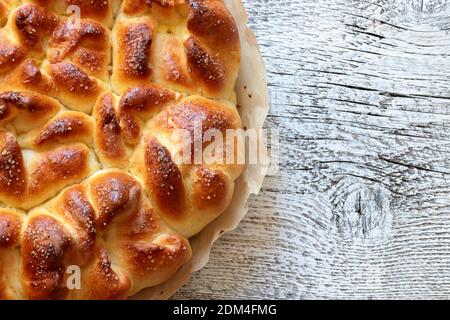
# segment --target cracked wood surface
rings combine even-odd
[[[272,107],[267,127],[280,129],[281,168],[278,173],[267,178],[261,194],[251,200],[251,211],[236,231],[224,235],[213,248],[210,262],[205,269],[193,275],[192,280],[174,297],[179,299],[262,298],[395,298],[450,298],[450,1],[434,0],[373,0],[369,1],[341,0],[245,0],[251,27],[256,33],[268,70]]]

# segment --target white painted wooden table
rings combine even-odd
[[[255,298],[450,298],[450,2],[442,0],[245,0],[251,27],[255,31],[268,67],[272,104],[272,110],[266,126],[279,128],[281,133],[281,169],[278,174],[267,178],[262,193],[251,200],[251,210],[237,230],[224,236],[214,247],[209,265],[203,270],[193,275],[192,280],[174,297],[182,299]]]

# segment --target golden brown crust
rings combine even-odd
[[[134,1],[124,1],[115,30],[117,43],[127,43],[125,35],[127,28],[133,29],[133,25],[139,26],[143,30],[145,25],[148,30],[145,37],[141,35],[140,39],[145,39],[148,46],[141,45],[140,48],[147,48],[152,51],[141,55],[134,55],[145,57],[145,62],[133,64],[141,70],[149,71],[145,73],[148,78],[174,89],[190,93],[198,93],[213,98],[233,98],[234,84],[236,80],[240,62],[240,45],[238,31],[234,20],[221,0],[194,0],[154,1],[146,0]],[[123,93],[127,81],[136,79],[129,76],[119,75],[117,70],[113,79],[114,87],[117,93]],[[115,70],[124,69],[124,52],[115,49]],[[159,31],[156,35],[150,36],[150,29]],[[130,43],[140,43],[135,39]],[[133,82],[134,86],[143,83]]]
[[[74,65],[69,63],[59,63],[57,64],[51,65],[50,70],[52,76],[53,76],[56,86],[62,91],[68,92],[68,93],[81,96],[93,96],[97,93],[99,89],[95,80],[91,79],[87,74],[80,69]]]
[[[75,12],[79,12],[82,19],[89,19],[94,20],[108,26],[112,24],[114,5],[118,5],[118,1],[114,0],[33,0],[31,1],[42,7],[45,7],[46,10],[60,17],[71,14]]]
[[[48,185],[54,186],[63,185],[67,185],[67,181],[73,181],[80,180],[88,172],[88,150],[85,146],[79,145],[75,145],[67,147],[62,147],[50,152],[45,153],[41,161],[37,162],[32,168],[30,174],[29,195],[33,196],[44,192]]]
[[[6,277],[1,259],[0,262],[0,300],[7,300],[9,297],[7,290],[8,290],[8,284],[5,278]]]
[[[4,197],[21,197],[26,191],[26,174],[24,162],[21,149],[14,136],[10,133],[0,131],[0,163],[2,164],[0,167],[0,199]]]
[[[0,200],[8,205],[20,208],[28,209],[43,202],[56,194],[59,190],[72,183],[79,181],[88,175],[96,167],[91,163],[89,150],[85,145],[76,144],[57,148],[53,150],[40,153],[33,162],[25,167],[25,163],[21,148],[12,134],[5,132],[0,132],[0,146],[2,151],[0,157]]]
[[[7,211],[8,210],[0,209],[0,248],[10,248],[15,246],[19,243],[21,234],[22,224],[22,218],[15,213]]]
[[[239,45],[239,37],[235,21],[234,20],[221,0],[188,0],[190,12],[187,23],[187,27],[193,36],[206,43],[210,46],[216,48],[229,48],[236,49]]]
[[[129,240],[130,242],[143,241],[147,238],[149,234],[157,234],[160,229],[160,219],[155,210],[144,205],[136,211],[129,217],[125,220],[121,226],[117,228],[117,233],[120,238]]]
[[[108,22],[110,18],[112,7],[111,2],[116,0],[65,0],[68,6],[76,6],[80,8],[81,18],[89,18],[97,21]]]
[[[34,87],[35,88],[39,87],[40,84],[43,79],[42,78],[42,74],[35,61],[31,59],[27,59],[22,65],[22,66],[19,71],[19,78],[21,83],[25,85],[30,85]]]
[[[225,175],[222,171],[209,169],[201,166],[194,174],[193,180],[192,203],[200,210],[213,210],[222,211],[227,207],[229,198],[231,195],[231,182],[228,176]]]
[[[43,50],[41,38],[49,34],[57,23],[56,17],[49,15],[47,11],[42,7],[32,4],[25,4],[16,10],[15,13],[14,21],[21,41],[28,50],[41,51]]]
[[[172,11],[175,6],[179,4],[183,4],[186,0],[123,0],[123,11],[128,15],[142,14],[151,9],[155,10],[156,9],[162,9],[162,11],[158,11],[159,14],[163,14]]]
[[[226,71],[221,61],[206,51],[194,38],[191,37],[185,41],[185,45],[188,65],[194,79],[201,82],[211,90],[216,90],[223,86]]]
[[[110,59],[110,48],[109,33],[101,24],[91,21],[81,21],[79,27],[74,27],[72,21],[63,21],[58,24],[53,33],[49,43],[50,47],[49,60],[51,64],[56,64],[61,62],[65,59],[71,58],[73,62],[92,75],[106,79],[108,74],[107,69]]]
[[[210,162],[211,168],[196,164],[196,151],[200,152],[200,161],[204,161],[202,154],[211,141],[201,141],[202,136],[210,131],[221,132],[225,136],[227,129],[237,129],[241,127],[241,122],[236,109],[225,103],[220,103],[199,97],[187,97],[175,104],[170,105],[154,118],[146,127],[143,140],[134,153],[132,159],[133,172],[143,180],[150,198],[166,222],[177,231],[188,237],[196,234],[228,207],[234,187],[234,180],[242,170],[242,166],[223,165],[223,161],[215,162]]]
[[[112,94],[106,94],[100,98],[94,109],[94,116],[96,120],[95,137],[95,142],[97,153],[102,161],[105,165],[119,168],[125,165],[126,161],[126,151],[123,136],[123,131],[120,125],[120,122],[115,109],[115,100],[116,100]]]
[[[185,50],[181,42],[170,35],[160,35],[157,40],[155,47],[164,54],[157,55],[153,55],[153,63],[155,66],[155,78],[160,81],[164,81],[177,90],[185,90],[189,92],[193,92],[198,89],[189,73],[186,58]]]
[[[52,119],[40,129],[33,141],[33,145],[36,147],[41,147],[53,143],[59,143],[61,144],[79,141],[84,141],[87,145],[92,138],[93,130],[93,126],[91,118],[82,113],[72,112],[64,112]]]
[[[14,44],[10,43],[7,39],[0,35],[0,74],[3,74],[9,71],[20,63],[25,56],[25,51],[20,47]]]
[[[145,148],[145,154],[144,158],[146,170],[145,181],[148,191],[153,198],[159,210],[175,217],[182,215],[185,211],[185,189],[180,170],[176,164],[174,163],[168,150],[163,146],[154,138],[150,138],[146,143]]]
[[[65,191],[58,201],[53,212],[60,215],[61,218],[69,222],[71,228],[77,236],[75,239],[77,242],[77,260],[80,266],[85,265],[90,259],[93,253],[95,243],[97,234],[96,221],[96,213],[93,207],[81,186],[75,186]]]
[[[213,129],[223,132],[227,129],[235,129],[240,128],[240,120],[239,116],[235,110],[224,105],[218,104],[206,99],[192,97],[175,106],[167,109],[168,115],[172,120],[176,128],[188,130],[192,135],[194,132],[194,126],[196,122],[201,123],[203,132]]]
[[[131,287],[131,283],[129,278],[125,276],[117,274],[113,269],[106,249],[99,247],[95,250],[96,258],[92,266],[86,273],[86,280],[82,287],[90,288],[80,296],[80,299],[95,300],[122,300],[127,298]]]
[[[186,149],[203,152],[213,141],[202,141],[202,136],[210,130],[222,133],[242,126],[235,104],[234,86],[239,68],[240,50],[236,24],[221,0],[60,0],[0,1],[0,299],[125,299],[144,288],[159,285],[171,278],[193,256],[188,238],[196,234],[226,210],[231,200],[235,180],[240,174],[241,166],[224,164],[220,160],[198,163],[194,153],[183,159]],[[73,290],[71,273],[79,273],[81,287]],[[68,16],[81,9],[79,21]]]
[[[154,86],[137,87],[131,88],[124,93],[119,103],[119,115],[125,138],[127,143],[134,144],[138,143],[141,135],[141,118],[145,119],[155,114],[169,103],[175,101],[175,93],[161,87],[153,85]]]
[[[149,286],[154,285],[162,279],[167,279],[167,275],[172,273],[181,266],[184,262],[190,258],[191,252],[188,241],[182,237],[175,235],[165,235],[156,239],[156,243],[130,242],[124,244],[124,250],[128,258],[128,266],[133,273],[135,278],[147,283]],[[148,273],[154,273],[156,276],[148,278]]]
[[[140,202],[141,192],[141,187],[137,181],[130,176],[125,174],[112,173],[95,176],[91,181],[90,186],[91,198],[93,199],[93,203],[98,212],[97,223],[97,229],[102,232],[111,222],[116,216],[130,214],[137,210],[137,206]]]
[[[18,291],[22,291],[20,285],[16,280],[20,279],[20,273],[17,267],[20,260],[20,247],[22,240],[22,232],[26,219],[25,214],[17,210],[5,209],[3,207],[0,211],[0,300],[7,299],[15,299],[22,298]]]
[[[72,247],[72,241],[68,233],[59,221],[49,216],[44,215],[40,215],[30,219],[27,226],[24,237],[22,246],[23,262],[23,271],[24,291],[29,299],[64,299],[69,291],[64,287],[63,281],[65,270],[64,260],[67,253]]]
[[[82,69],[72,63],[66,62],[62,62],[60,63],[47,65],[44,69],[49,73],[53,96],[64,104],[70,109],[87,113],[90,113],[94,105],[98,98],[105,90],[104,84],[99,80],[91,76]]]
[[[123,40],[124,50],[121,57],[122,63],[120,68],[127,76],[138,78],[148,78],[152,72],[149,66],[149,58],[152,41],[152,29],[148,24],[141,23],[127,26],[126,26],[122,36],[119,39]]]
[[[154,27],[150,19],[142,19],[128,23],[117,23],[114,30],[115,35],[114,68],[112,78],[113,88],[118,92],[122,92],[131,85],[142,85],[150,82],[153,72],[150,62],[153,38]],[[120,42],[120,46],[116,45]]]
[[[12,213],[0,211],[0,236],[9,237],[4,243],[8,248],[21,244],[23,260],[23,287],[26,297],[32,299],[61,299],[69,297],[83,299],[122,299],[146,286],[158,284],[166,280],[183,264],[191,258],[190,242],[163,226],[157,214],[148,207],[148,202],[141,192],[142,188],[139,182],[130,175],[116,171],[107,171],[96,175],[84,183],[70,188],[45,206],[32,211],[24,232],[23,241],[19,240],[23,220]],[[82,269],[82,288],[74,292],[70,292],[67,286],[66,268],[75,265]],[[111,237],[117,240],[110,242]]]
[[[33,128],[41,124],[57,112],[60,108],[57,102],[45,96],[39,94],[28,92],[7,91],[0,94],[0,122],[7,120],[11,120],[14,118],[18,121],[25,123],[26,122],[27,129]],[[19,130],[24,129],[25,124],[23,125],[19,125]]]
[[[0,25],[2,26],[6,24],[7,20],[7,18],[9,11],[8,7],[2,2],[0,0]]]

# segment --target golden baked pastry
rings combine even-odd
[[[124,299],[143,289],[166,282],[191,256],[189,239],[221,214],[230,204],[235,181],[241,174],[243,166],[211,162],[201,164],[178,161],[186,146],[174,132],[180,130],[194,136],[194,122],[199,122],[203,131],[214,129],[224,133],[228,129],[239,129],[242,125],[236,106],[235,84],[240,65],[239,35],[234,20],[221,0],[0,0],[0,299]],[[81,288],[68,289],[68,266],[77,266],[81,273]],[[78,8],[82,19],[74,19],[70,13]]]

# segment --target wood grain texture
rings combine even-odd
[[[262,193],[251,200],[251,210],[237,230],[223,236],[214,246],[209,266],[194,275],[192,279],[175,297],[179,299],[266,298],[312,299],[317,298],[409,299],[414,298],[450,299],[450,2],[442,0],[302,0],[245,0],[251,27],[255,32],[268,68],[272,106],[267,128],[279,128],[281,136],[281,169],[277,174],[267,178]]]

